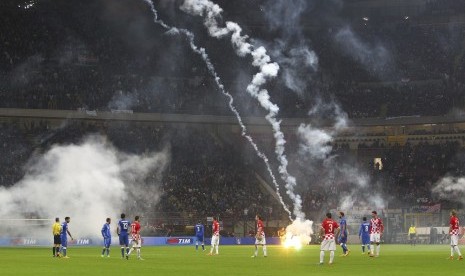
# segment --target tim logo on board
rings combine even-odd
[[[172,245],[184,245],[193,244],[193,239],[191,238],[168,238],[166,241],[167,244]]]
[[[28,238],[20,238],[16,239],[12,239],[10,243],[13,245],[37,245],[38,243],[36,239]]]

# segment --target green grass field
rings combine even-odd
[[[253,251],[253,246],[220,246],[220,256],[208,256],[201,250],[195,251],[194,247],[142,247],[142,255],[145,260],[140,261],[133,258],[129,260],[121,259],[118,247],[112,247],[111,258],[100,258],[101,249],[96,247],[70,247],[67,252],[71,259],[60,259],[51,257],[51,248],[0,248],[0,275],[48,275],[149,275],[298,275],[371,275],[375,276],[392,275],[463,275],[465,271],[465,261],[448,260],[450,250],[447,245],[420,245],[413,247],[406,245],[382,245],[380,258],[370,258],[366,255],[362,255],[359,245],[351,245],[351,254],[346,257],[340,257],[341,249],[336,252],[335,263],[331,266],[327,264],[329,256],[327,252],[324,265],[318,265],[319,259],[319,246],[305,246],[301,251],[287,250],[279,246],[269,246],[268,252],[269,257],[265,258],[260,254],[258,258],[251,258]]]

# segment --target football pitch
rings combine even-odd
[[[305,246],[299,251],[284,248],[280,246],[268,246],[268,258],[263,257],[261,247],[257,258],[250,258],[253,254],[253,246],[220,246],[220,254],[216,256],[209,256],[205,255],[211,247],[206,247],[206,251],[196,251],[193,246],[175,247],[142,247],[142,254],[143,260],[136,260],[133,255],[129,260],[121,259],[119,247],[112,247],[111,258],[104,258],[100,257],[101,247],[70,247],[68,251],[69,259],[53,258],[51,248],[37,247],[20,248],[8,247],[0,248],[0,275],[104,275],[241,275],[340,275],[463,275],[465,270],[465,261],[449,260],[450,247],[446,245],[418,245],[414,247],[407,245],[382,245],[380,258],[370,258],[367,254],[362,255],[360,245],[350,245],[351,253],[346,257],[340,257],[341,251],[339,247],[333,265],[327,265],[329,256],[326,252],[325,265],[319,265],[319,246],[315,245]]]

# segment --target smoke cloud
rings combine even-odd
[[[433,187],[432,192],[438,196],[443,199],[447,199],[453,201],[465,203],[464,197],[465,193],[465,177],[459,177],[448,175],[439,180]]]
[[[119,90],[113,95],[113,96],[108,105],[109,109],[125,110],[129,110],[138,105],[138,95],[135,93],[124,93],[123,91]]]
[[[378,191],[377,183],[372,184],[372,180],[368,173],[355,164],[354,160],[350,160],[342,156],[338,156],[333,150],[334,138],[347,128],[350,123],[346,113],[335,103],[325,103],[320,99],[316,99],[315,104],[309,111],[308,114],[315,123],[311,124],[301,124],[298,129],[297,134],[300,141],[299,148],[299,156],[306,161],[304,165],[310,175],[318,175],[318,182],[311,185],[319,185],[328,190],[335,187],[336,183],[343,182],[346,189],[339,192],[338,205],[342,210],[349,210],[356,205],[359,207],[382,208],[386,206],[384,199]],[[316,124],[324,119],[328,124],[331,123],[331,127],[324,128]],[[371,191],[369,195],[365,194],[367,190]]]
[[[89,136],[81,144],[61,145],[56,145],[43,155],[31,161],[24,178],[13,186],[9,188],[0,187],[0,199],[2,203],[0,214],[1,218],[27,218],[31,216],[51,219],[59,216],[62,222],[65,216],[71,216],[70,231],[75,238],[86,237],[99,237],[101,227],[108,216],[116,221],[121,212],[127,212],[131,202],[157,203],[159,196],[157,183],[146,183],[149,174],[156,174],[160,177],[169,160],[168,152],[153,153],[146,156],[129,155],[118,151],[103,136]],[[51,224],[44,229],[34,229],[33,234],[40,237],[49,237]],[[26,233],[19,233],[21,228],[14,228],[14,235],[31,235],[32,229],[25,229]],[[130,205],[138,213],[145,207]]]
[[[280,76],[285,86],[302,97],[309,84],[309,76],[318,70],[318,58],[315,52],[310,48],[308,39],[304,36],[301,22],[302,16],[307,9],[309,4],[308,1],[300,0],[274,1],[275,0],[266,3],[263,7],[264,14],[271,31],[278,31],[279,37],[274,42],[269,44],[271,57],[281,66],[282,72]]]
[[[350,27],[346,26],[338,30],[334,37],[335,42],[339,45],[342,51],[353,59],[361,64],[371,73],[381,78],[383,77],[385,71],[389,70],[389,65],[391,65],[392,56],[389,50],[379,43],[372,45],[362,40],[362,38],[355,34]]]
[[[360,207],[383,208],[386,206],[385,202],[383,198],[376,190],[376,188],[371,188],[370,186],[371,178],[367,173],[362,171],[358,168],[354,166],[348,164],[344,164],[341,168],[337,168],[339,174],[343,177],[345,181],[349,186],[348,192],[342,194],[339,200],[339,207],[342,210],[350,210],[355,206]],[[370,190],[369,194],[366,193]]]

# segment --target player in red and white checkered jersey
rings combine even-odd
[[[458,246],[458,243],[460,232],[459,220],[457,216],[456,210],[452,210],[450,213],[450,224],[449,231],[451,243],[451,248],[450,259],[453,260],[454,258],[454,251],[458,253],[458,260],[462,260],[463,258],[461,254],[460,250]]]
[[[257,215],[256,215],[255,219],[256,221],[256,225],[257,231],[255,237],[256,237],[255,244],[255,248],[254,255],[251,257],[257,257],[258,255],[258,245],[262,245],[263,249],[264,257],[267,257],[266,236],[265,238],[264,225],[261,216]]]
[[[370,257],[378,257],[380,252],[380,244],[382,233],[383,235],[384,228],[382,220],[379,218],[376,211],[372,211],[372,218],[370,221],[370,241],[371,245],[370,252]],[[374,244],[376,244],[376,255],[374,255],[374,252],[375,248]]]
[[[326,213],[326,219],[323,220],[320,230],[320,237],[323,238],[320,248],[320,264],[323,264],[324,260],[325,251],[330,251],[330,257],[329,264],[332,264],[334,259],[334,252],[336,249],[336,244],[335,237],[339,235],[339,231],[340,231],[338,223],[332,219],[331,213]]]
[[[129,257],[134,250],[135,248],[137,255],[137,259],[139,260],[143,260],[141,257],[141,246],[142,242],[140,233],[141,231],[140,218],[139,216],[135,216],[135,220],[131,223],[131,235],[132,239],[131,242],[132,246],[126,256],[126,259],[129,259]]]
[[[212,230],[211,249],[208,255],[213,255],[214,250],[216,249],[216,255],[220,254],[219,253],[219,248],[218,250],[219,245],[220,233],[219,235],[220,230],[219,219],[216,215],[214,218],[213,216]]]

